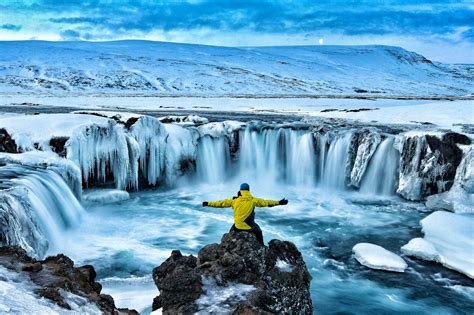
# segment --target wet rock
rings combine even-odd
[[[471,139],[467,136],[459,133],[453,132],[448,132],[442,136],[442,140],[443,142],[454,143],[465,145],[470,145],[471,143]]]
[[[222,291],[233,292],[242,285],[248,289],[245,294],[234,298],[231,296],[219,305],[212,305],[216,308],[222,307],[235,314],[258,314],[279,313],[312,314],[312,303],[309,291],[311,278],[301,254],[293,243],[285,241],[271,240],[268,247],[260,245],[253,234],[242,232],[231,232],[224,235],[220,244],[210,244],[200,249],[197,259],[193,256],[184,256],[178,251],[173,251],[171,257],[153,271],[153,278],[160,292],[160,296],[153,301],[153,310],[162,307],[163,314],[168,314],[188,312],[206,312],[201,300],[206,291],[216,290],[215,285]],[[213,288],[205,287],[212,283]]]
[[[66,256],[61,254],[49,257],[43,260],[37,260],[28,256],[24,250],[19,247],[0,247],[0,265],[6,268],[26,275],[37,287],[33,291],[40,297],[45,298],[66,309],[72,309],[64,298],[63,291],[87,298],[92,303],[96,304],[101,311],[106,314],[119,314],[123,313],[132,314],[139,314],[133,310],[116,308],[113,298],[109,295],[101,294],[102,287],[99,283],[95,282],[96,274],[93,266],[87,265],[80,267],[74,267],[73,261]]]
[[[18,148],[18,147],[15,141],[11,136],[4,128],[0,128],[0,152],[15,153],[19,153]]]
[[[67,137],[54,137],[50,139],[49,144],[54,152],[58,154],[58,155],[62,157],[66,157],[67,153],[67,151],[65,145],[69,138]]]

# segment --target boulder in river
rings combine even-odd
[[[184,256],[176,249],[167,260],[153,270],[153,278],[160,292],[159,296],[154,299],[153,310],[161,308],[164,314],[196,312],[209,312],[243,314],[285,313],[304,314],[312,314],[312,303],[309,290],[311,277],[301,254],[293,243],[286,241],[274,240],[270,241],[268,247],[260,245],[252,233],[239,232],[231,232],[224,235],[220,243],[209,244],[200,250],[197,258],[193,256]]]

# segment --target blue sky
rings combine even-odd
[[[260,1],[193,0],[183,1],[119,0],[71,0],[67,1],[43,0],[0,0],[0,40],[31,39],[60,40],[91,40],[142,39],[233,46],[277,45],[360,44],[382,44],[399,46],[416,51],[432,59],[445,62],[474,63],[474,1],[365,1],[305,1]]]

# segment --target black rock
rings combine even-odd
[[[15,153],[19,153],[19,151],[16,142],[6,130],[2,128],[0,128],[0,152]]]
[[[253,234],[244,232],[231,232],[224,235],[220,244],[209,244],[200,250],[197,259],[193,256],[184,256],[178,251],[173,251],[172,255],[161,265],[153,270],[153,278],[160,292],[160,296],[153,301],[153,310],[161,307],[164,314],[195,312],[203,311],[196,302],[206,289],[205,282],[211,282],[223,289],[227,286],[239,283],[252,286],[256,289],[248,293],[245,300],[226,301],[226,306],[233,309],[234,314],[258,314],[279,313],[312,314],[312,303],[309,290],[311,278],[301,254],[293,243],[285,241],[272,240],[268,247],[260,245]],[[283,261],[288,265],[288,269],[284,270],[276,266],[278,261]],[[202,281],[205,279],[212,279],[212,281]]]
[[[6,268],[23,274],[29,278],[32,282],[38,286],[34,291],[39,297],[43,297],[66,309],[71,309],[71,308],[59,291],[63,290],[88,299],[90,302],[96,304],[101,311],[106,314],[138,314],[135,310],[119,309],[115,306],[113,298],[108,295],[100,293],[102,288],[100,284],[95,281],[96,273],[93,267],[89,265],[78,267],[74,267],[73,261],[68,257],[62,254],[48,257],[44,260],[37,260],[28,256],[24,250],[19,247],[0,247],[0,265]]]

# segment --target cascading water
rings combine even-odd
[[[345,171],[348,158],[348,152],[351,139],[352,133],[348,132],[337,136],[330,144],[325,160],[324,167],[322,171],[322,175],[321,184],[325,187],[336,189],[345,189],[345,183],[346,175]]]
[[[61,241],[63,232],[79,223],[84,210],[63,178],[54,171],[47,169],[38,169],[17,165],[8,165],[1,168],[2,178],[10,178],[7,183],[3,184],[11,187],[1,192],[6,203],[2,203],[2,213],[8,216],[7,221],[17,222],[20,228],[13,227],[8,225],[2,230],[2,235],[17,233],[16,237],[2,237],[4,245],[19,245],[23,247],[31,254],[37,256],[42,256],[48,248],[54,250],[55,246]],[[48,244],[44,243],[46,239]]]
[[[230,158],[230,153],[228,143],[225,137],[214,138],[210,136],[205,136],[200,138],[198,145],[197,160],[197,175],[200,181],[212,183],[220,183],[225,181],[229,174]]]
[[[384,140],[381,143],[370,161],[368,168],[365,174],[359,191],[365,194],[388,196],[395,194],[398,181],[399,153],[394,147],[394,137],[389,137]]]

